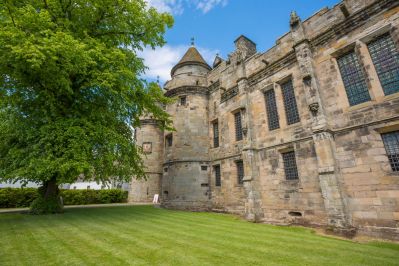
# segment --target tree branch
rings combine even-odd
[[[10,16],[14,26],[15,28],[16,26],[13,16],[11,12],[11,10],[7,4],[7,8]]]

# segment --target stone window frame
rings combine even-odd
[[[247,128],[245,126],[245,107],[240,107],[230,112],[233,115],[234,131],[235,142],[240,142],[244,140],[244,138],[246,135]],[[236,123],[236,115],[239,114],[240,114],[241,126],[240,128],[236,127],[238,126]],[[237,129],[240,129],[238,132]],[[239,132],[240,131],[242,132]]]
[[[212,168],[214,177],[215,179],[215,187],[220,188],[222,183],[221,166],[220,162],[219,164],[214,164]],[[217,168],[218,170],[218,171],[216,170]]]
[[[365,53],[362,53],[366,59],[371,62],[368,68],[364,68],[368,76],[376,76],[377,78],[370,81],[373,92],[375,95],[376,100],[381,99],[392,98],[399,97],[399,92],[394,93],[386,95],[383,88],[377,71],[370,51],[368,45],[375,40],[388,33],[392,39],[397,50],[399,51],[399,38],[395,38],[395,33],[399,36],[399,31],[395,26],[394,28],[389,22],[388,24],[381,26],[371,31],[366,33],[366,35],[360,38],[358,42],[360,48]]]
[[[220,133],[219,120],[217,119],[215,119],[211,121],[212,129],[212,133],[211,131],[212,137],[212,148],[216,148],[220,147]],[[217,125],[217,131],[218,133],[216,138],[215,134],[215,125]]]
[[[234,161],[236,169],[237,183],[238,186],[242,186],[244,182],[245,174],[245,168],[243,159],[238,159]]]
[[[367,71],[364,62],[363,55],[364,55],[360,48],[359,42],[356,40],[343,47],[331,54],[334,60],[337,69],[337,73],[339,76],[337,80],[340,84],[339,89],[342,87],[343,91],[340,93],[345,96],[346,102],[345,100],[346,105],[345,107],[354,109],[353,108],[366,105],[375,100],[375,96],[372,90],[372,87],[370,83],[369,73]],[[358,62],[360,66],[359,70],[361,71],[364,77],[364,80],[368,94],[369,100],[364,102],[352,105],[350,104],[350,100],[347,91],[343,78],[343,73],[342,75],[341,69],[339,65],[339,59],[346,55],[351,54],[349,53],[354,53]]]
[[[278,85],[279,89],[282,99],[284,113],[285,121],[285,125],[289,127],[297,124],[301,122],[301,108],[299,98],[297,94],[297,89],[295,89],[294,82],[294,76],[292,73],[274,82]],[[284,98],[282,85],[283,85],[291,81],[292,83],[294,96],[295,96],[296,109],[298,116],[298,121],[291,123],[289,123],[288,115],[287,111],[286,102]],[[280,127],[281,129],[281,125],[280,123]]]
[[[300,174],[298,165],[297,160],[298,162],[297,155],[297,154],[294,147],[290,145],[288,146],[283,147],[280,149],[278,149],[279,155],[281,159],[281,167],[284,173],[284,180],[285,182],[289,182],[296,183],[300,181]],[[292,179],[288,179],[287,177],[286,166],[283,153],[284,154],[288,154],[286,153],[293,153],[294,155],[296,170],[296,177],[298,178]]]
[[[335,86],[338,94],[337,98],[346,100],[342,101],[338,101],[338,103],[344,111],[351,111],[359,109],[370,105],[374,103],[376,99],[376,94],[371,83],[370,74],[367,70],[364,63],[364,53],[361,42],[357,39],[331,53],[330,55],[334,65],[335,69],[337,69],[337,78],[338,86]],[[338,62],[338,58],[352,51],[355,53],[359,62],[361,69],[365,76],[365,80],[369,94],[371,100],[355,105],[350,105],[349,100],[344,83],[342,77]]]
[[[267,119],[268,129],[269,131],[273,131],[279,129],[281,129],[280,117],[279,112],[279,106],[277,96],[276,88],[274,83],[264,86],[266,87],[260,91],[263,93],[265,104],[265,110]],[[276,108],[275,112],[276,111],[277,122],[278,126],[274,128],[271,129],[270,122],[270,118],[271,114],[269,114],[268,105],[266,97],[266,93],[270,92],[268,91],[273,91],[274,93],[274,103]]]
[[[377,125],[377,126],[372,128],[375,133],[375,135],[381,142],[385,151],[386,161],[378,161],[383,164],[382,167],[383,172],[387,175],[394,176],[399,176],[399,171],[393,171],[386,148],[382,135],[384,134],[391,133],[397,131],[399,131],[399,124],[397,121],[393,121],[382,126],[381,125]]]
[[[168,133],[170,134],[165,135],[165,146],[168,147],[172,147],[173,145],[173,133]]]
[[[179,97],[179,106],[187,106],[187,95],[182,95],[180,96]]]
[[[393,172],[398,173],[399,171],[399,132],[397,129],[396,131],[392,131],[385,133],[381,133],[381,137],[383,141],[386,152],[387,158],[388,156],[389,163]]]

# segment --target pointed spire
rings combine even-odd
[[[292,11],[290,15],[290,25],[292,28],[297,26],[301,21],[300,17],[297,15],[296,11]]]
[[[183,56],[181,60],[172,68],[171,74],[173,77],[175,70],[182,66],[187,65],[200,65],[208,69],[209,70],[211,70],[210,66],[209,66],[201,55],[198,51],[194,46],[191,46]]]

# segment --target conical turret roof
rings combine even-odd
[[[171,75],[173,76],[174,72],[179,68],[186,65],[199,65],[211,70],[211,68],[206,62],[202,56],[197,49],[193,46],[192,45],[187,51],[179,62],[173,67],[171,71]]]

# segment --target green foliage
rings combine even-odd
[[[65,205],[78,205],[95,204],[118,203],[127,202],[128,192],[123,190],[115,189],[111,189],[107,190],[63,190],[61,193],[62,198]]]
[[[165,43],[163,36],[167,28],[172,26],[174,19],[167,13],[159,13],[153,8],[147,8],[144,0],[0,0],[0,179],[43,182],[54,180],[58,183],[73,183],[79,176],[85,180],[107,181],[110,177],[120,180],[129,180],[133,175],[139,178],[145,177],[140,148],[135,145],[132,128],[139,126],[139,116],[148,115],[159,121],[161,127],[170,128],[172,122],[162,106],[170,101],[156,84],[149,84],[138,77],[146,71],[142,60],[136,52],[146,46],[154,48]]]
[[[34,213],[40,213],[43,211],[50,211],[50,213],[54,213],[57,209],[52,202],[49,207],[43,203],[43,197],[39,197],[38,189],[33,188],[5,188],[0,190],[0,208],[8,208],[31,207]],[[118,189],[110,189],[106,190],[61,190],[60,193],[64,205],[77,205],[96,204],[119,203],[127,202],[128,192]],[[41,207],[42,211],[38,211]],[[56,204],[59,201],[55,201]]]
[[[0,208],[10,208],[29,207],[32,202],[32,201],[38,197],[38,194],[37,189],[33,188],[3,188],[1,189],[0,190]]]
[[[60,198],[56,196],[46,198],[40,195],[31,203],[30,208],[30,213],[35,215],[48,214],[62,213],[63,211],[63,207],[60,203]]]

